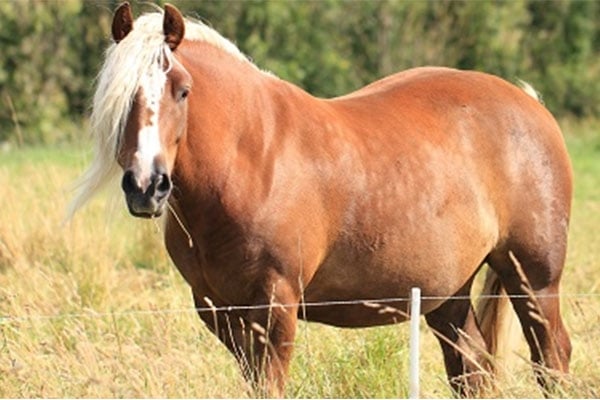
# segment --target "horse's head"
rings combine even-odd
[[[188,143],[188,100],[191,112],[193,94],[188,97],[194,76],[196,83],[220,85],[227,82],[223,79],[200,82],[199,78],[204,76],[196,63],[206,60],[194,56],[194,45],[208,44],[207,49],[219,49],[257,70],[239,50],[236,46],[212,29],[201,23],[184,19],[174,6],[165,5],[163,13],[155,12],[143,14],[134,21],[129,4],[123,3],[115,12],[112,24],[113,42],[107,48],[104,61],[97,77],[90,118],[90,132],[95,145],[94,160],[77,183],[77,192],[69,208],[69,219],[82,206],[103,188],[112,184],[120,178],[129,209],[133,215],[143,217],[158,216],[163,212],[172,190],[174,170],[187,165],[178,149],[181,143]],[[205,107],[195,109],[196,129],[210,130],[199,121],[213,110],[206,102],[210,90],[198,90],[194,99]],[[224,68],[232,68],[233,63],[218,64]],[[206,95],[200,102],[199,95]]]
[[[124,192],[129,210],[133,216],[148,218],[161,215],[172,189],[171,173],[174,166],[179,141],[186,132],[187,122],[187,97],[191,87],[191,76],[172,54],[183,39],[185,27],[183,17],[177,9],[166,4],[163,21],[163,27],[165,46],[158,54],[152,65],[140,74],[138,86],[135,90],[128,115],[124,118],[120,141],[117,148],[117,161],[124,171],[121,185]],[[113,40],[119,45],[135,27],[129,4],[125,3],[115,11],[112,26]]]

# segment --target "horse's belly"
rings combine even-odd
[[[320,267],[304,291],[304,302],[309,305],[299,314],[309,320],[340,326],[372,326],[404,321],[408,315],[410,291],[414,287],[420,288],[424,298],[421,307],[422,313],[426,314],[435,309],[447,298],[456,294],[474,274],[483,261],[493,243],[493,235],[487,235],[482,230],[477,230],[453,239],[449,236],[429,234],[420,236],[412,232],[407,236],[400,234],[393,240],[361,247],[351,242],[338,244]]]
[[[440,154],[439,168],[412,168],[423,175],[410,181],[406,176],[391,171],[377,178],[363,195],[356,195],[356,201],[345,219],[337,239],[305,289],[305,302],[350,301],[358,303],[347,307],[314,307],[306,312],[307,318],[341,326],[364,326],[392,322],[401,316],[360,303],[365,300],[394,299],[390,304],[404,311],[408,310],[410,292],[413,287],[420,288],[424,297],[436,297],[423,302],[421,311],[425,314],[437,308],[446,298],[457,294],[475,273],[498,240],[499,224],[496,210],[472,168],[466,166],[453,176],[447,163]]]
[[[411,270],[404,265],[398,264],[385,266],[371,263],[362,257],[356,261],[365,263],[326,264],[322,266],[305,290],[303,302],[307,304],[300,312],[300,316],[309,320],[339,326],[368,326],[388,324],[406,320],[410,306],[409,298],[412,287],[420,287],[424,295],[433,295],[442,298],[454,294],[462,284],[451,284],[447,281],[437,280],[433,272],[429,278],[410,273],[404,274]],[[427,300],[422,306],[422,312],[426,313],[438,307],[442,301],[438,300]]]

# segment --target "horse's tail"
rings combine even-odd
[[[527,82],[517,78],[517,82],[520,88],[527,94],[539,102],[539,103],[544,104],[544,102],[541,95],[532,85]]]
[[[477,304],[476,311],[476,317],[483,337],[487,346],[489,353],[493,356],[494,362],[492,363],[494,370],[500,372],[510,363],[509,357],[515,354],[513,350],[520,335],[520,328],[517,319],[505,290],[497,274],[490,268],[487,269],[485,279],[480,299]]]

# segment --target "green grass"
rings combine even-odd
[[[87,153],[77,146],[54,148],[24,148],[0,155],[0,315],[17,319],[0,319],[0,397],[247,397],[249,393],[233,359],[191,311],[192,304],[190,290],[172,265],[164,249],[159,228],[151,222],[131,219],[122,207],[106,213],[104,196],[95,200],[69,225],[63,226],[62,221],[69,198],[68,187],[86,163]],[[568,258],[563,280],[563,314],[573,342],[572,377],[563,388],[563,397],[600,397],[600,350],[597,344],[600,339],[600,223],[600,136],[597,124],[564,123],[567,141],[575,171],[575,188]],[[408,324],[357,330],[339,329],[317,324],[300,323],[287,391],[288,397],[406,397],[408,393]],[[423,397],[447,397],[451,395],[446,383],[441,353],[433,336],[422,323],[421,393]],[[541,397],[526,361],[519,361],[503,380],[499,397]],[[519,354],[528,358],[523,340],[519,345]]]

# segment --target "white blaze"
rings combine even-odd
[[[159,68],[154,68],[140,78],[140,87],[143,93],[143,97],[146,103],[145,107],[151,115],[149,119],[149,124],[142,127],[138,133],[138,139],[137,150],[135,154],[135,161],[139,170],[138,180],[144,190],[149,185],[155,159],[161,152],[161,144],[158,121],[160,108],[160,103],[166,82],[166,73]]]

